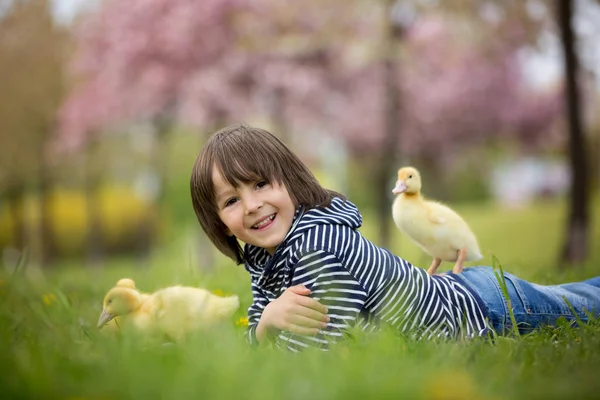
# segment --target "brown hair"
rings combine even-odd
[[[191,176],[190,185],[193,206],[201,227],[216,247],[224,254],[240,264],[245,262],[245,254],[236,237],[227,235],[227,229],[219,217],[212,178],[212,169],[215,165],[221,170],[224,180],[236,188],[245,183],[261,179],[285,185],[294,205],[311,208],[328,206],[334,197],[346,198],[339,193],[323,188],[304,163],[276,137],[265,130],[242,124],[237,124],[223,128],[212,135],[199,153],[194,164]]]

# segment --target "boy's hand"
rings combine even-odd
[[[286,289],[281,296],[267,305],[263,311],[262,315],[256,329],[256,337],[259,342],[269,333],[274,334],[278,331],[287,331],[295,334],[312,336],[317,334],[319,330],[325,328],[330,319],[327,315],[327,308],[317,301],[309,297],[310,290],[302,285],[298,285]]]

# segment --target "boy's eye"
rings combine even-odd
[[[224,207],[227,207],[233,204],[237,201],[237,198],[232,198],[228,199],[224,204]]]
[[[265,187],[268,183],[267,181],[263,180],[262,181],[258,181],[256,184],[256,188],[261,188]]]

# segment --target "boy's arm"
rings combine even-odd
[[[256,330],[264,309],[269,303],[269,301],[256,284],[252,281],[251,287],[253,298],[253,304],[249,307],[248,312],[248,328],[246,332],[246,339],[250,345],[258,345],[258,342],[256,334]]]
[[[281,345],[285,342],[290,350],[296,351],[308,347],[315,347],[327,350],[329,343],[338,341],[346,330],[355,324],[360,313],[364,306],[367,297],[367,293],[362,286],[347,270],[336,256],[331,253],[321,250],[316,250],[302,256],[294,267],[291,286],[304,285],[311,291],[310,297],[327,307],[330,320],[325,329],[320,330],[316,336],[302,336],[283,331],[278,335]]]
[[[264,298],[258,288],[254,288],[255,296],[255,302],[249,311],[252,317],[247,334],[248,341],[252,344],[257,344],[267,338],[274,338],[282,331],[287,331],[302,335],[316,335],[320,329],[324,328],[329,320],[326,307],[310,296],[310,290],[303,285],[295,285],[287,288],[278,298],[271,301],[264,302]],[[262,304],[256,300],[263,298]],[[255,310],[251,311],[254,306]]]

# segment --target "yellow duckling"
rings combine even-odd
[[[149,309],[158,329],[174,340],[182,339],[185,333],[205,327],[211,326],[232,316],[239,307],[239,300],[237,296],[222,297],[214,294],[207,290],[193,287],[179,286],[172,286],[155,292],[148,300],[149,304]]]
[[[109,290],[104,299],[102,312],[98,321],[98,326],[100,328],[116,317],[120,317],[120,323],[131,325],[137,330],[150,334],[162,334],[173,340],[182,340],[187,332],[208,326],[232,316],[239,306],[238,296],[221,297],[201,288],[181,286],[174,286],[161,289],[151,294],[144,294],[135,289],[135,283],[131,280],[120,280],[116,286]]]
[[[398,179],[392,192],[396,195],[392,209],[394,222],[400,231],[411,239],[427,253],[435,258],[428,270],[428,274],[434,274],[442,261],[456,261],[452,272],[457,273],[463,272],[464,261],[475,261],[480,260],[482,256],[475,236],[467,224],[458,214],[448,207],[437,202],[425,200],[421,193],[421,178],[419,172],[414,167],[404,167],[398,170]]]
[[[111,320],[107,322],[104,329],[113,332],[118,331],[120,325],[122,321],[120,316],[116,316]],[[116,282],[115,287],[122,287],[131,289],[136,290],[135,282],[129,278],[123,278]],[[140,292],[138,291],[140,298],[142,302],[151,295]]]
[[[130,285],[122,285],[118,284],[109,290],[105,296],[103,303],[103,310],[99,318],[97,326],[101,328],[106,325],[111,330],[117,329],[113,321],[117,321],[119,326],[123,324],[131,325],[140,330],[148,330],[152,325],[149,318],[148,307],[145,303],[152,295],[147,294],[143,294]]]
[[[135,291],[136,287],[135,283],[132,279],[128,278],[121,278],[123,279],[119,279],[116,284],[115,287],[124,287],[132,289],[134,289]]]

